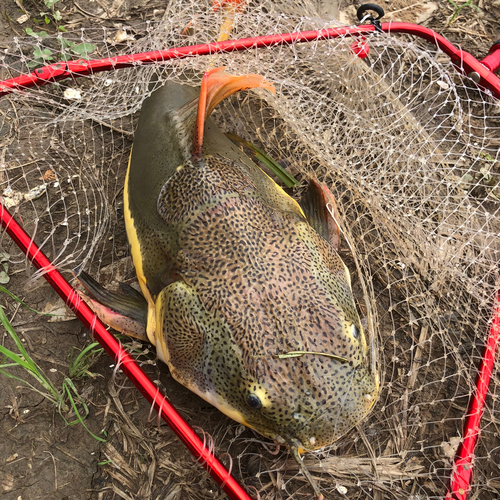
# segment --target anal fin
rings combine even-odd
[[[115,292],[107,290],[103,287],[87,273],[82,271],[74,273],[76,278],[85,289],[88,295],[80,294],[81,297],[104,323],[118,331],[130,336],[137,338],[143,341],[148,341],[146,330],[148,311],[148,305],[146,300],[141,293],[126,284],[120,283],[121,292]]]

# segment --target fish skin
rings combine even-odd
[[[202,159],[191,161],[185,138],[192,131],[188,120],[180,120],[181,112],[198,95],[195,88],[169,82],[144,102],[131,156],[124,193],[126,226],[138,279],[149,308],[147,333],[159,356],[169,367],[174,378],[234,419],[281,443],[299,442],[303,450],[317,450],[332,443],[366,416],[378,395],[378,381],[370,366],[367,344],[352,294],[348,270],[335,250],[311,227],[299,205],[224,136],[209,118],[206,123]],[[321,353],[285,358],[277,356],[297,351]],[[252,407],[249,402],[256,395],[261,407]]]

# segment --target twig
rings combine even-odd
[[[135,133],[132,131],[126,131],[110,124],[97,119],[95,117],[91,120],[114,131],[128,137],[132,137]]]
[[[71,458],[79,463],[85,467],[88,467],[88,464],[85,463],[72,455],[64,450],[60,448],[56,445],[53,446],[57,449],[57,450]]]
[[[94,14],[85,10],[81,7],[74,1],[73,3],[77,10],[81,11],[80,12],[88,17],[92,17],[102,20],[106,19],[101,16]]]
[[[14,27],[11,22],[11,20],[6,10],[4,10],[4,15],[6,20],[10,27],[18,36],[22,36]]]
[[[418,371],[421,364],[422,346],[426,342],[429,328],[428,326],[422,326],[421,330],[418,343],[416,347],[411,369],[411,374],[408,381],[407,388],[408,392],[412,390],[415,384],[418,375]]]
[[[42,355],[32,351],[31,355],[35,358],[39,360],[47,362],[63,367],[66,369],[70,366],[66,363],[60,362],[51,358],[52,357]],[[18,331],[24,336],[26,336],[26,335],[22,330]]]
[[[9,320],[10,323],[12,324],[16,316],[18,311],[21,306],[21,304],[22,303],[18,302],[15,309],[13,314],[11,318]],[[25,300],[24,296],[22,300],[24,303],[24,298]]]
[[[23,13],[30,17],[30,16],[29,12],[28,12],[20,1],[21,0],[14,0],[15,4],[21,9]]]
[[[365,446],[368,452],[369,458],[372,462],[372,468],[374,476],[376,480],[380,480],[379,471],[377,465],[377,454],[376,454],[364,431],[360,425],[358,425],[357,430],[360,435]]]
[[[418,3],[414,3],[406,7],[399,9],[395,11],[387,12],[387,16],[388,16],[404,11],[412,8],[417,6],[421,6],[422,5],[419,1]]]
[[[477,32],[473,32],[466,30],[462,28],[447,28],[446,30],[442,30],[444,31],[456,33],[465,33],[475,37],[479,37],[485,39],[492,42],[492,38],[489,36],[483,35]]]
[[[47,453],[51,456],[53,463],[54,469],[54,473],[55,479],[54,477],[55,483],[55,487],[54,491],[56,491],[58,490],[57,473],[57,469],[54,456],[53,455],[50,451],[45,451],[45,453]]]

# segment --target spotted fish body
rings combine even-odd
[[[310,450],[319,449],[330,444],[365,417],[376,399],[379,384],[370,366],[367,344],[353,298],[348,270],[336,252],[310,225],[299,205],[223,135],[209,118],[206,123],[202,158],[191,160],[186,148],[180,110],[197,97],[197,89],[169,82],[144,102],[136,134],[124,191],[126,228],[140,285],[148,304],[147,335],[177,380],[232,418],[279,442]]]

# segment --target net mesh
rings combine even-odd
[[[382,390],[375,409],[364,423],[329,448],[305,457],[308,466],[328,498],[388,498],[441,498],[448,480],[453,456],[459,442],[498,291],[500,180],[499,165],[500,105],[491,95],[457,72],[448,59],[432,45],[408,35],[373,34],[365,37],[370,56],[362,60],[349,48],[354,39],[348,38],[180,60],[104,73],[10,94],[0,100],[0,190],[3,200],[54,263],[66,272],[78,265],[110,281],[118,268],[112,265],[129,257],[124,229],[122,195],[124,174],[142,101],[168,79],[197,86],[208,67],[225,66],[230,74],[258,73],[274,83],[276,95],[256,91],[233,96],[217,108],[213,116],[220,127],[255,144],[302,181],[312,175],[329,185],[337,200],[344,238],[339,252],[351,271],[361,317],[372,314],[371,337],[376,339]],[[214,12],[209,2],[173,1],[161,23],[136,24],[127,30],[87,29],[57,36],[16,38],[0,57],[3,79],[31,71],[37,63],[76,58],[84,49],[90,59],[214,41],[214,27],[222,23],[223,10]],[[310,1],[262,1],[251,1],[244,12],[238,14],[233,38],[337,26],[333,20],[320,19]],[[474,485],[483,498],[495,498],[500,484],[498,468],[499,376],[495,369],[476,453]],[[248,437],[220,434],[216,449],[231,453],[238,442],[242,451],[233,458],[233,470],[260,490],[261,498],[276,498],[266,487],[265,470],[282,473],[281,489],[292,495],[301,477],[294,462],[270,456],[249,478],[248,460],[242,460]],[[125,274],[134,274],[129,260]],[[13,262],[23,260],[11,251]]]

